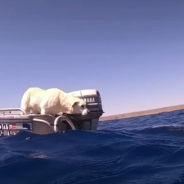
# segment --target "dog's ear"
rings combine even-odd
[[[71,108],[72,108],[80,102],[76,101],[71,104]]]

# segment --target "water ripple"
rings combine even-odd
[[[180,184],[184,183],[184,128],[184,111],[176,111],[178,112],[166,113],[157,115],[100,123],[98,131],[69,131],[63,134],[41,135],[36,135],[28,133],[21,133],[13,137],[0,137],[0,181],[4,184],[10,184],[14,183],[21,184],[75,184],[88,184],[92,183],[99,184],[105,183],[106,184],[144,184]]]

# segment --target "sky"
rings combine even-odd
[[[104,116],[163,107],[173,105],[184,104],[184,0],[157,0],[153,1],[143,0],[63,0],[1,0],[0,5],[0,108],[15,107],[20,107],[20,103],[23,93],[30,87],[38,87],[46,89],[56,87],[66,92],[85,89],[96,89],[100,92],[103,104]]]

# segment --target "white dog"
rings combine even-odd
[[[29,88],[23,95],[21,102],[21,107],[25,112],[26,114],[30,114],[31,110],[34,114],[46,114],[55,115],[59,113],[78,114],[86,115],[90,112],[89,111],[86,107],[86,103],[81,99],[68,94],[64,92],[57,88],[53,88],[45,90],[38,88],[34,87],[36,88]]]

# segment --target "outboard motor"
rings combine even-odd
[[[83,90],[71,92],[68,94],[70,94],[77,97],[82,99],[86,102],[88,110],[90,111],[89,114],[84,116],[80,115],[75,115],[63,114],[66,116],[70,119],[72,120],[76,127],[76,129],[87,130],[97,130],[99,119],[102,115],[104,113],[102,107],[101,95],[100,94],[98,90],[94,89],[90,89],[86,90]]]

